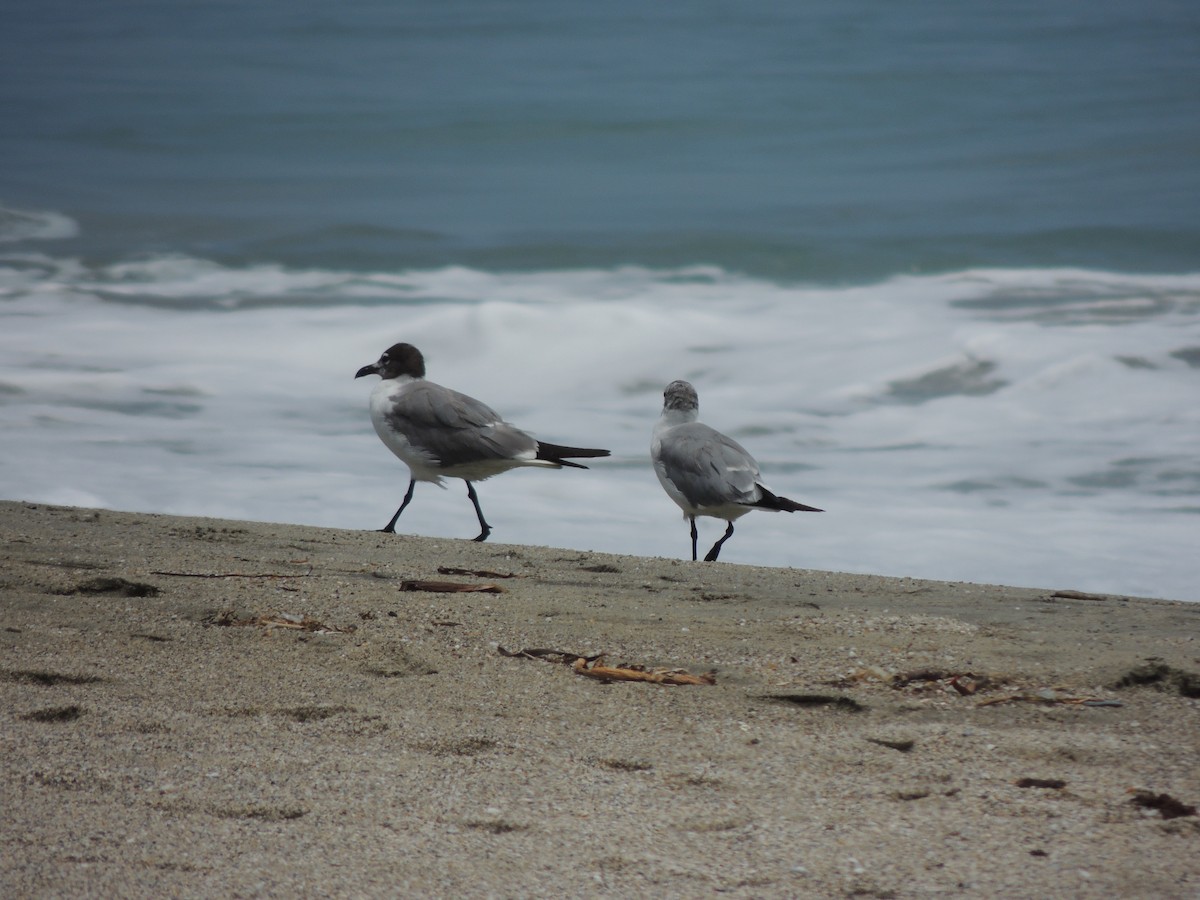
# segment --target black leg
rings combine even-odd
[[[705,561],[716,561],[718,557],[723,544],[734,532],[734,526],[732,521],[729,521],[727,529],[723,536],[716,542],[705,557]]]
[[[415,479],[410,479],[410,483],[401,505],[389,522],[384,528],[380,529],[381,532],[388,533],[395,533],[395,525],[400,516],[411,500],[414,492],[415,484]]]
[[[481,529],[481,533],[473,540],[477,542],[484,542],[491,533],[491,528],[485,520],[475,491],[472,483],[466,480],[468,495],[474,506]]]
[[[692,547],[692,560],[697,561],[697,545],[698,535],[695,517],[690,515],[690,531]]]

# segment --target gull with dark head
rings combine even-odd
[[[691,525],[692,559],[697,560],[697,516],[709,516],[725,520],[728,527],[705,556],[705,561],[716,561],[723,545],[734,532],[733,521],[752,510],[781,511],[823,511],[775,494],[762,483],[758,463],[743,447],[731,438],[698,421],[698,394],[688,381],[676,380],[665,388],[662,414],[653,431],[651,454],[655,471],[665,491],[682,510]]]
[[[371,420],[382,442],[410,469],[410,484],[398,510],[381,532],[394,533],[396,522],[411,500],[417,480],[442,485],[444,476],[464,479],[482,531],[474,540],[484,542],[492,531],[483,515],[473,483],[518,467],[588,468],[569,459],[610,456],[609,450],[571,447],[542,442],[504,421],[492,409],[476,399],[426,380],[424,359],[420,351],[409,343],[397,343],[384,352],[376,362],[359,369],[356,378],[377,373],[383,380],[373,389],[370,399]]]

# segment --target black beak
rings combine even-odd
[[[363,367],[356,372],[355,379],[367,375],[379,373],[379,364],[376,362]]]

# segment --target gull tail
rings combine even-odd
[[[610,451],[605,449],[599,449],[579,448],[553,444],[539,441],[536,459],[562,466],[588,469],[585,465],[569,461],[568,457],[585,458],[606,457],[610,455]]]
[[[807,511],[820,512],[824,510],[803,504],[774,494],[760,484],[758,487],[763,495],[755,505],[757,507],[774,511]]]

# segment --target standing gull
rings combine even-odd
[[[705,561],[716,561],[723,544],[734,532],[733,520],[755,509],[774,511],[823,511],[774,494],[761,483],[758,464],[742,446],[729,437],[698,421],[698,394],[690,383],[678,379],[665,387],[663,412],[653,431],[651,454],[656,473],[665,491],[682,510],[691,525],[692,559],[697,560],[697,538],[696,515],[710,516],[725,520],[728,526],[724,534],[712,547],[705,557]]]
[[[355,378],[377,373],[383,379],[373,390],[369,401],[372,422],[381,440],[410,470],[411,479],[400,508],[381,531],[394,534],[396,522],[412,498],[417,480],[442,485],[443,476],[464,479],[482,531],[474,540],[484,542],[492,530],[483,516],[473,483],[520,466],[588,468],[567,459],[610,456],[609,450],[568,447],[542,442],[502,420],[492,409],[474,398],[426,380],[424,358],[418,349],[407,343],[397,343],[384,352],[377,362],[360,368]]]

